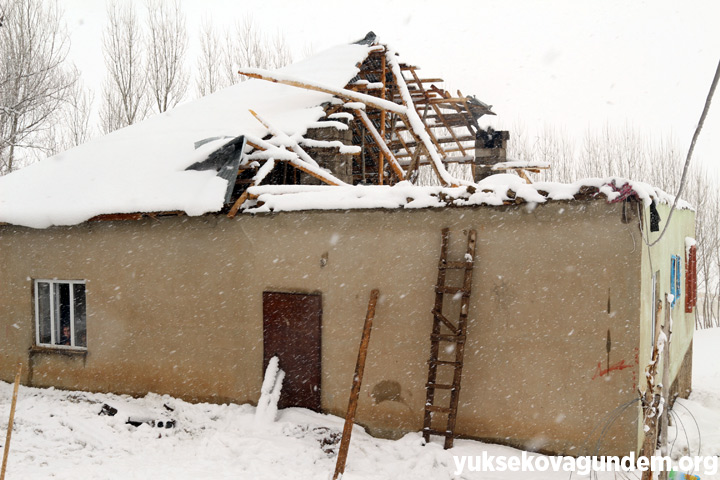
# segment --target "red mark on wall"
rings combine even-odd
[[[604,376],[608,374],[613,371],[618,371],[633,367],[632,365],[626,364],[625,360],[621,360],[621,361],[611,365],[606,369],[602,369],[602,362],[598,362],[598,363],[595,375],[591,378],[594,380],[599,377]]]
[[[637,389],[637,369],[636,367],[633,371],[633,375],[632,381],[633,379],[633,384],[632,391],[638,390]],[[639,347],[636,346],[634,349],[635,354],[634,357],[635,366],[637,367],[639,364]]]

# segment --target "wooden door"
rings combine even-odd
[[[321,295],[298,294],[277,292],[263,292],[263,331],[264,343],[263,374],[271,358],[277,354],[279,361],[279,367],[286,372],[278,405],[280,409],[293,406],[306,408],[319,411],[321,406],[321,331],[322,299]]]

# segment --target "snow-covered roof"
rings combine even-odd
[[[277,130],[302,133],[324,115],[323,103],[331,100],[333,95],[257,80],[248,80],[99,138],[0,178],[0,222],[42,228],[50,226],[79,224],[97,215],[142,212],[182,211],[192,216],[218,211],[223,207],[226,195],[227,181],[217,175],[215,170],[185,170],[190,166],[205,159],[224,144],[241,135],[250,135],[261,138],[267,133],[266,128],[248,112],[251,108],[270,121]],[[282,69],[285,74],[341,89],[357,74],[359,64],[365,59],[372,47],[368,45],[352,44],[338,46]]]
[[[264,178],[277,160],[291,161],[334,186],[284,185],[250,186],[234,206],[247,213],[320,209],[403,208],[486,205],[491,206],[525,202],[533,203],[584,198],[603,198],[611,202],[634,196],[647,204],[654,200],[667,204],[671,196],[646,184],[613,178],[584,180],[570,184],[548,183],[527,184],[519,176],[506,174],[493,175],[477,184],[452,178],[445,169],[415,108],[394,51],[381,47],[400,88],[398,94],[404,105],[344,89],[358,73],[360,64],[378,53],[378,45],[353,44],[339,46],[273,73],[271,81],[249,80],[120,130],[0,178],[0,222],[37,228],[78,224],[97,216],[176,211],[195,216],[220,211],[227,204],[237,176],[240,150],[244,144],[241,136],[250,139],[258,149],[243,159],[264,161],[252,181]],[[373,125],[364,114],[364,101],[405,116],[403,122],[416,134],[416,145],[422,142],[441,180],[458,187],[420,187],[403,180],[392,186],[350,186],[325,171],[297,145],[296,139],[326,115],[326,105],[339,102],[365,118],[368,129]],[[328,117],[331,123],[351,114],[335,113]],[[273,82],[285,81],[298,83],[300,78],[305,88]],[[348,144],[340,149],[358,149]],[[359,102],[357,107],[348,107],[353,101]],[[273,141],[262,140],[269,133]],[[502,168],[513,167],[507,161]]]

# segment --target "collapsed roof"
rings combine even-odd
[[[378,206],[384,194],[365,185],[387,188],[396,184],[406,200],[404,189],[416,183],[421,166],[431,166],[439,185],[425,194],[442,197],[460,199],[461,204],[499,204],[513,199],[507,192],[517,191],[518,176],[504,175],[505,188],[493,187],[496,196],[476,195],[477,183],[452,176],[445,167],[450,163],[468,164],[471,169],[533,171],[547,166],[507,163],[485,165],[487,157],[478,158],[478,148],[504,146],[502,132],[485,131],[477,124],[480,117],[493,114],[489,106],[471,96],[453,95],[439,87],[443,79],[419,77],[417,67],[401,63],[396,52],[377,42],[372,32],[358,43],[339,46],[274,72],[246,68],[239,73],[253,78],[107,135],[0,178],[0,222],[39,228],[78,224],[91,219],[138,218],[144,215],[226,213],[232,217],[240,210],[257,211],[266,201],[257,199],[263,194],[318,192],[313,183],[345,188],[356,184],[354,208]],[[325,208],[345,208],[330,201],[338,190],[327,189]],[[553,197],[540,194],[538,185],[533,202]],[[413,206],[439,206],[432,202],[416,202]],[[289,189],[267,187],[278,184],[295,186]],[[346,170],[332,169],[334,164],[342,164]]]

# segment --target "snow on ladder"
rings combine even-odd
[[[474,262],[476,239],[476,230],[469,230],[467,238],[467,249],[464,258],[460,261],[448,262],[449,229],[445,227],[442,231],[441,253],[438,268],[438,276],[436,288],[435,305],[433,311],[433,323],[429,364],[424,420],[423,437],[427,443],[432,435],[445,436],[444,449],[452,448],[453,444],[460,390],[466,332]],[[449,320],[444,312],[445,294],[451,294],[455,300],[460,296],[459,317],[457,324]],[[465,270],[461,287],[446,285],[447,270]],[[436,390],[450,390],[449,406],[435,405],[436,399]],[[441,359],[441,343],[448,346],[446,351],[454,354],[454,358]],[[446,377],[452,372],[452,383],[437,383],[439,370],[441,375]],[[433,428],[433,419],[436,426],[444,417],[447,421],[444,428]]]

